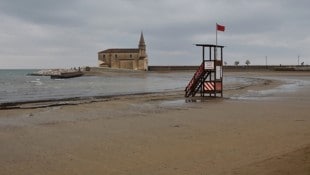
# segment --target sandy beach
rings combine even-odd
[[[228,174],[243,175],[253,174],[258,175],[264,174],[280,175],[284,174],[305,175],[310,175],[310,72],[233,72],[224,74],[230,76],[255,78],[259,79],[258,83],[238,89],[227,89],[224,93],[224,98],[202,100],[198,98],[186,100],[182,91],[114,97],[96,102],[72,105],[27,109],[0,110],[0,175],[23,175],[27,174],[66,175],[104,174],[109,175],[127,174],[138,175],[152,174],[157,175],[224,175]]]

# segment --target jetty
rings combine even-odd
[[[84,75],[83,70],[82,72],[79,68],[78,70],[76,69],[43,69],[45,70],[40,70],[36,72],[27,75],[34,76],[49,76],[53,79],[59,79],[70,78],[79,77]]]

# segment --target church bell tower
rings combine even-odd
[[[144,39],[143,32],[141,32],[139,44],[138,48],[139,47],[140,58],[144,58],[147,57],[146,52],[146,47]]]

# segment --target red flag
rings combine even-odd
[[[224,26],[217,24],[216,23],[217,27],[217,30],[220,31],[224,32],[225,30],[225,26]]]

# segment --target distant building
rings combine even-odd
[[[119,48],[109,49],[98,52],[98,55],[99,67],[122,68],[120,69],[144,70],[148,70],[148,60],[146,52],[146,45],[144,39],[143,33],[141,33],[140,39],[139,43],[138,48]]]

